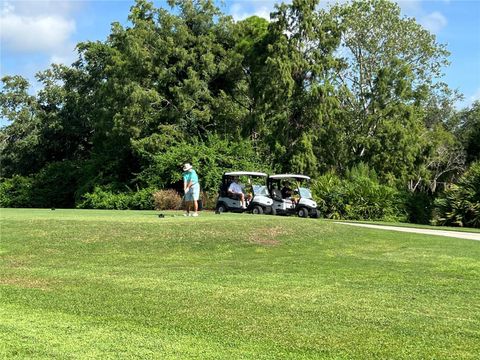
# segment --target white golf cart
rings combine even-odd
[[[286,215],[296,214],[300,217],[306,218],[307,217],[318,218],[320,215],[317,209],[317,205],[312,196],[308,186],[310,179],[310,177],[304,175],[290,174],[279,174],[269,176],[267,180],[267,186],[270,197],[273,199],[273,214]]]
[[[269,196],[267,189],[266,182],[267,174],[259,172],[236,171],[238,172],[227,172],[222,175],[222,182],[219,191],[219,195],[216,206],[216,213],[231,212],[250,212],[254,214],[270,214],[272,211],[273,200]],[[242,207],[241,202],[238,196],[234,196],[228,192],[228,188],[235,178],[239,178],[239,183],[245,196],[246,202],[246,208]],[[248,195],[250,195],[250,199],[247,201]]]

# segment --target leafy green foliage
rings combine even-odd
[[[217,136],[209,136],[206,141],[200,141],[193,138],[190,142],[184,141],[179,142],[167,148],[162,152],[150,155],[152,156],[151,165],[139,174],[137,180],[150,186],[161,188],[180,182],[182,171],[181,167],[183,163],[188,162],[192,164],[199,175],[200,179],[201,188],[207,190],[217,190],[223,172],[230,170],[241,170],[260,171],[269,169],[262,162],[260,157],[254,150],[249,141],[233,141],[223,140]]]
[[[80,175],[80,167],[77,163],[68,161],[51,163],[45,167],[36,174],[29,177],[24,177],[17,175],[2,180],[0,188],[0,206],[7,207],[50,208],[51,207],[66,208],[70,208],[74,207],[75,191],[77,187],[77,182]]]
[[[82,201],[77,206],[78,208],[89,209],[108,209],[125,210],[129,209],[138,210],[146,210],[153,209],[154,205],[153,195],[154,189],[152,188],[145,188],[137,191],[121,192],[122,193],[114,192],[106,188],[96,187],[92,193],[87,193],[82,196]]]
[[[340,30],[335,22],[327,13],[314,11],[318,1],[314,0],[294,1],[290,4],[279,4],[272,16],[269,28],[270,36],[265,63],[264,84],[261,92],[266,126],[269,131],[264,135],[271,152],[274,167],[280,171],[290,171],[317,175],[319,164],[313,149],[323,122],[338,106],[330,71],[340,65],[333,54],[340,42]]]
[[[34,176],[34,180],[32,186],[32,192],[31,201],[32,207],[45,207],[72,208],[75,204],[75,192],[78,186],[78,182],[81,172],[81,163],[69,161],[54,162],[47,165]]]
[[[27,176],[39,170],[38,158],[39,152],[39,128],[40,122],[38,116],[38,105],[35,98],[28,94],[28,90],[29,84],[27,80],[19,76],[7,76],[2,78],[2,89],[0,92],[0,101],[1,117],[11,120],[11,124],[0,130],[0,145],[2,164],[0,170],[2,176],[22,175]]]
[[[458,134],[462,142],[463,142],[467,157],[467,161],[471,162],[480,160],[480,101],[476,100],[471,107],[463,110],[457,115],[458,117],[459,125]]]
[[[226,170],[256,170],[305,173],[313,177],[332,171],[344,179],[349,179],[348,169],[363,163],[375,170],[377,178],[354,176],[350,190],[345,182],[341,192],[324,195],[337,198],[329,203],[327,212],[357,218],[391,216],[374,210],[382,201],[367,192],[373,189],[389,199],[396,197],[389,193],[390,186],[426,194],[438,192],[438,184],[455,182],[467,163],[478,159],[478,104],[457,114],[452,106],[455,95],[439,79],[448,54],[444,46],[413,19],[402,17],[399,6],[387,0],[352,1],[321,9],[317,0],[296,0],[276,5],[269,21],[255,16],[237,22],[222,13],[212,0],[172,0],[167,2],[170,8],[157,7],[149,0],[137,0],[131,8],[126,26],[115,21],[105,41],[87,41],[77,44],[78,60],[71,66],[53,65],[35,76],[42,86],[35,96],[28,94],[28,81],[18,76],[3,76],[0,94],[1,116],[10,120],[10,124],[0,130],[1,176],[5,185],[3,202],[12,206],[66,207],[99,205],[104,208],[150,208],[124,197],[125,189],[175,188],[180,180],[182,162],[192,162],[200,176],[202,188],[211,194],[216,191],[221,174]],[[372,199],[370,205],[362,204],[362,198]],[[410,209],[418,208],[414,195]]]
[[[374,167],[383,179],[396,178],[405,183],[420,164],[421,151],[425,144],[423,135],[424,131],[425,115],[423,111],[426,103],[434,94],[446,92],[445,86],[437,81],[442,67],[446,65],[448,53],[443,45],[437,44],[434,36],[424,29],[413,19],[402,17],[400,7],[391,1],[382,0],[350,1],[349,2],[333,6],[330,12],[343,28],[341,51],[344,56],[345,66],[339,69],[337,78],[342,88],[341,96],[345,115],[336,117],[343,132],[332,134],[348,149],[339,149],[340,154],[337,158],[351,162],[365,162]],[[342,168],[342,164],[338,164],[337,168]],[[345,160],[344,153],[349,154]]]
[[[480,228],[480,162],[474,162],[460,179],[458,183],[450,185],[435,201],[435,215],[433,220],[433,224],[460,226],[475,227]]]
[[[26,177],[18,175],[14,175],[13,177],[4,179],[0,182],[0,207],[25,208],[32,207],[31,197],[32,193],[32,187],[33,179],[29,177]]]
[[[433,207],[435,199],[433,195],[425,191],[421,191],[411,192],[410,191],[403,194],[405,201],[405,207],[407,215],[407,219],[406,219],[409,223],[422,224],[429,224],[432,218]]]
[[[379,183],[376,173],[365,164],[359,164],[346,172],[346,177],[342,179],[332,172],[328,173],[317,178],[312,187],[313,195],[317,199],[322,215],[328,218],[339,219],[366,220],[398,220],[404,218],[402,194],[396,189]]]

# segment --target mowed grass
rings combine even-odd
[[[323,220],[234,214],[202,213],[200,218],[185,218],[170,212],[162,219],[157,216],[158,212],[120,211],[1,209],[0,280],[0,358],[71,359],[116,359],[120,358],[159,359],[477,359],[480,352],[480,242],[465,240],[350,227]]]

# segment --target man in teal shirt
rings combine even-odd
[[[183,216],[189,216],[198,217],[198,203],[200,192],[200,188],[198,176],[196,172],[193,168],[191,164],[185,163],[183,167],[184,174],[182,174],[184,183],[184,200],[186,204],[186,214]],[[190,211],[193,202],[194,213],[190,215]]]

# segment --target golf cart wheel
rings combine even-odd
[[[304,208],[300,208],[298,211],[298,216],[303,218],[307,218],[309,213],[308,214],[308,209]]]
[[[311,214],[310,215],[311,218],[320,218],[320,214],[318,210],[313,210]]]
[[[254,207],[252,211],[253,214],[263,214],[263,212],[264,212],[262,207],[258,205],[254,206]]]
[[[227,210],[226,206],[222,203],[220,204],[218,204],[216,209],[216,213],[219,214],[226,212]]]
[[[273,208],[271,206],[267,206],[264,210],[264,214],[268,214],[267,215],[272,213]]]
[[[271,210],[269,214],[272,215],[276,215],[276,209],[273,207],[271,207]]]

